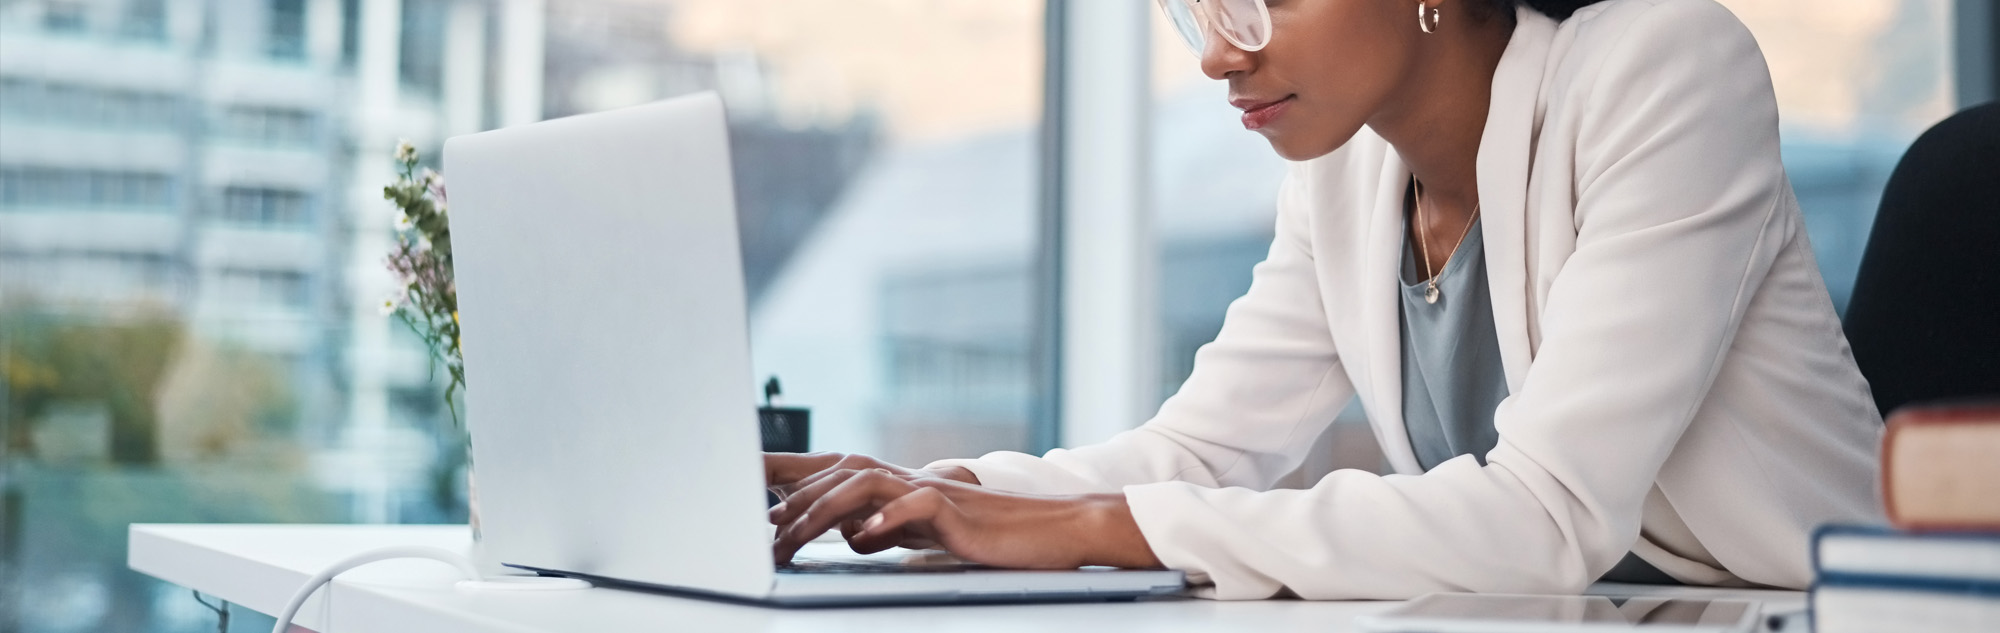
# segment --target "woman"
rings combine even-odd
[[[1816,524],[1876,518],[1874,450],[1881,425],[1820,278],[1779,154],[1776,109],[1767,69],[1749,32],[1714,0],[1270,0],[1265,32],[1259,0],[1163,1],[1199,49],[1205,74],[1229,82],[1231,101],[1290,165],[1270,254],[1181,389],[1151,421],[1102,444],[1035,457],[1005,452],[910,470],[856,455],[767,456],[768,482],[788,499],[772,511],[779,560],[836,525],[860,552],[900,545],[941,547],[974,561],[1017,567],[1125,566],[1182,568],[1214,598],[1404,598],[1431,591],[1577,592],[1596,579],[1803,588],[1810,580],[1806,541]],[[1271,490],[1351,397],[1360,397],[1395,475],[1336,471],[1304,490]]]

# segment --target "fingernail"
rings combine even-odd
[[[773,516],[777,516],[783,513],[786,508],[785,502],[780,502],[769,508],[769,513]]]
[[[865,521],[862,526],[862,531],[872,531],[884,522],[884,515],[877,513]]]

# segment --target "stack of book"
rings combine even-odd
[[[1891,526],[1826,526],[1815,536],[1814,561],[1817,576],[1810,601],[1816,633],[1877,632],[2000,633],[2000,403],[1903,408],[1892,417],[1883,442],[1882,473],[1883,498]]]

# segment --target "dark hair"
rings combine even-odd
[[[1483,19],[1494,17],[1502,17],[1511,21],[1514,7],[1525,5],[1558,21],[1565,20],[1577,10],[1585,6],[1597,3],[1604,0],[1474,0],[1468,3],[1478,18]]]

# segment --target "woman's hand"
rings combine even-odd
[[[962,468],[954,468],[935,470],[906,468],[864,455],[825,452],[803,454],[783,453],[765,453],[767,488],[781,500],[788,500],[796,491],[809,487],[827,477],[846,472],[866,470],[883,470],[907,480],[944,479],[974,485],[980,483],[971,472]],[[850,536],[859,532],[861,518],[840,523],[842,534]],[[937,544],[913,543],[909,547],[935,549]]]
[[[785,453],[765,453],[767,487],[781,499],[787,499],[794,491],[810,485],[824,477],[845,470],[883,469],[906,479],[939,478],[975,485],[979,483],[976,477],[968,470],[956,467],[938,470],[910,469],[888,463],[866,455],[825,452],[803,454]]]
[[[838,525],[854,550],[866,554],[897,546],[943,549],[969,561],[1001,567],[1063,569],[1087,565],[1157,568],[1160,564],[1135,524],[1122,495],[1040,496],[997,492],[958,480],[886,465],[879,467],[826,469],[787,488],[786,501],[771,509],[771,521],[780,528],[772,549],[777,562],[787,561],[807,542]],[[766,457],[774,490],[781,480]],[[867,465],[849,455],[842,458],[850,465]]]

